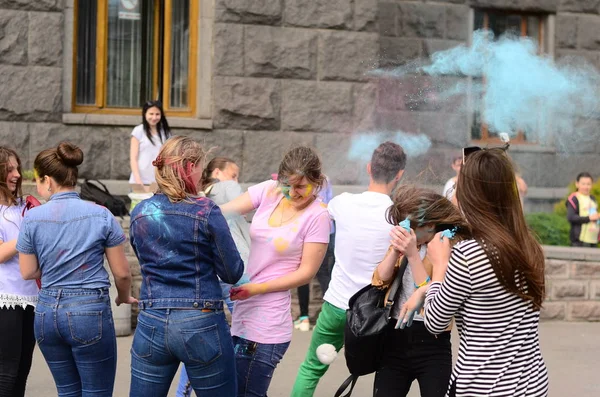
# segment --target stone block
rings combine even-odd
[[[63,15],[60,13],[49,13],[29,12],[29,44],[28,48],[29,60],[29,65],[33,64],[43,66],[58,66],[62,67],[63,39]]]
[[[348,83],[334,82],[319,82],[285,81],[283,87],[282,114],[282,129],[292,131],[347,131],[351,130],[353,105],[352,90],[352,85]]]
[[[444,112],[424,111],[422,112],[417,112],[419,115],[420,134],[421,133],[429,137],[432,142],[447,144],[456,147],[466,146],[470,140],[468,124],[468,119],[464,113],[458,113],[454,114]]]
[[[567,320],[576,321],[600,321],[600,302],[572,302],[568,304],[568,309]]]
[[[13,9],[33,11],[61,11],[64,7],[65,0],[34,0],[36,1],[28,0],[0,0],[0,9]]]
[[[446,39],[465,41],[469,38],[469,6],[446,6]]]
[[[590,284],[590,290],[589,299],[592,300],[600,300],[600,281],[591,281]]]
[[[380,131],[391,131],[414,132],[419,131],[419,112],[384,109],[385,108],[378,107],[375,111],[375,130]]]
[[[319,80],[326,80],[359,81],[367,81],[366,73],[377,68],[378,64],[379,45],[378,44],[378,35],[370,33],[323,31],[319,33]]]
[[[570,281],[572,280],[559,281],[557,280],[552,282],[552,296],[553,300],[562,300],[587,299],[588,291],[588,282],[582,281]]]
[[[600,0],[560,0],[559,5],[559,12],[563,12],[584,13],[600,14]]]
[[[214,23],[214,72],[216,76],[243,76],[244,72],[244,45],[243,38],[244,30],[243,25],[228,23]]]
[[[326,28],[351,29],[353,16],[352,9],[352,0],[287,0],[285,3],[284,18],[284,24],[292,26],[320,28]]]
[[[110,159],[111,155],[110,128],[94,127],[67,127],[61,124],[47,123],[30,124],[31,153],[33,158],[42,150],[55,147],[61,142],[68,141],[78,146],[84,152],[84,160],[81,166],[79,166],[79,177],[93,179],[106,179],[110,178]]]
[[[132,277],[140,276],[141,274],[141,270],[137,257],[133,256],[126,256],[127,260],[129,264],[130,272],[131,270]],[[129,245],[129,242],[125,244]]]
[[[317,35],[314,31],[303,29],[257,26],[245,26],[244,52],[245,56],[245,75],[250,76],[271,76],[284,78],[311,79],[316,77],[317,65]]]
[[[215,5],[215,20],[218,22],[234,22],[248,24],[280,24],[282,19],[282,2],[278,0],[254,0],[250,1],[244,0],[216,0]]]
[[[33,164],[33,159],[31,158],[29,148],[30,140],[28,124],[23,122],[0,122],[0,139],[1,145],[12,149],[16,151],[21,161],[23,170],[31,169]]]
[[[564,320],[566,313],[566,302],[544,302],[542,309],[540,313],[540,320]]]
[[[600,50],[600,16],[583,15],[579,17],[579,26],[578,37],[579,45],[582,49],[593,50]]]
[[[23,65],[27,64],[27,46],[28,24],[28,17],[26,12],[3,10],[0,14],[0,63],[5,64]]]
[[[353,86],[353,99],[354,103],[353,110],[353,131],[369,131],[375,129],[375,113],[377,98],[377,84],[373,82],[364,84],[358,83]]]
[[[429,38],[433,37],[440,38],[444,38],[445,24],[445,18],[446,8],[440,5],[417,3],[401,3],[399,6],[399,13],[400,35],[408,37],[425,37]]]
[[[463,42],[459,41],[452,40],[434,39],[423,39],[423,48],[422,57],[430,57],[435,53],[448,50],[464,44]]]
[[[390,67],[402,65],[417,59],[421,56],[422,44],[420,39],[381,37],[380,40],[380,67]]]
[[[505,0],[501,1],[495,0],[470,0],[470,5],[475,8],[485,8],[505,10],[531,11],[536,12],[548,12],[555,13],[558,9],[558,4],[560,0]]]
[[[263,79],[232,77],[215,77],[214,82],[215,103],[214,108],[214,127],[224,129],[230,128],[239,129],[280,129],[280,114],[281,82],[269,79]]]
[[[242,164],[243,154],[242,152],[244,144],[243,137],[243,131],[235,130],[215,130],[203,133],[201,137],[195,137],[203,143],[205,149],[210,152],[208,157],[221,156],[229,157],[240,164]]]
[[[316,135],[316,147],[319,152],[326,155],[322,155],[323,169],[334,184],[355,184],[359,183],[363,174],[366,174],[366,161],[351,160],[349,156],[353,138],[357,136],[346,133],[323,133]]]
[[[379,34],[382,36],[389,36],[393,37],[398,35],[398,5],[394,3],[390,3],[380,2],[378,8],[378,16]]]
[[[377,30],[378,0],[354,0],[354,29],[360,31],[368,31],[372,32]]]
[[[241,175],[243,181],[248,182],[257,182],[269,179],[271,174],[278,171],[279,165],[286,152],[294,146],[300,144],[306,144],[312,146],[313,138],[310,134],[304,137],[300,134],[290,132],[272,131],[244,131],[243,136],[244,143],[243,150],[243,159]]]
[[[131,171],[130,164],[130,152],[131,128],[111,128],[110,135],[111,150],[110,179],[129,179]]]
[[[569,276],[569,262],[565,261],[557,260],[546,260],[545,269],[545,273],[548,278],[553,279],[567,279]]]
[[[571,265],[571,278],[582,279],[600,279],[600,263],[594,262],[573,262]]]
[[[576,48],[577,44],[577,28],[579,20],[577,16],[562,14],[558,14],[556,18],[556,42],[558,48]]]
[[[60,121],[61,115],[62,84],[61,86],[62,69],[45,67],[27,67],[4,65],[0,65],[0,86],[2,90],[0,94],[0,119],[9,120],[38,121]]]

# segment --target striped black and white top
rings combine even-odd
[[[451,377],[448,394],[453,389],[456,397],[511,397],[516,396],[531,397],[548,395],[548,374],[540,349],[538,329],[539,321],[539,311],[535,311],[532,304],[507,291],[501,286],[481,245],[476,240],[466,240],[456,245],[453,249],[444,282],[433,282],[428,289],[425,305],[425,324],[430,333],[439,334],[445,330],[454,315],[460,338],[459,355]]]

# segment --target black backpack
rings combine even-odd
[[[368,285],[357,292],[349,301],[349,308],[346,312],[346,322],[344,336],[344,353],[346,364],[351,375],[346,379],[336,392],[335,397],[350,397],[359,377],[375,372],[379,369],[381,356],[385,345],[385,330],[390,318],[390,314],[394,301],[397,297],[402,287],[402,278],[408,264],[407,257],[403,257],[395,279],[389,288],[390,292],[387,302],[385,298],[387,291]],[[350,387],[349,393],[342,395]]]
[[[97,180],[91,181],[86,178],[84,182],[81,186],[80,198],[91,201],[103,206],[110,210],[113,215],[121,217],[125,216],[129,214],[125,201],[111,194],[103,183]],[[97,183],[103,187],[101,188],[95,183]]]

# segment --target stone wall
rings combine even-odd
[[[451,174],[449,163],[460,147],[469,144],[468,116],[457,112],[452,103],[436,105],[411,101],[409,97],[428,83],[426,79],[416,77],[402,84],[392,79],[376,79],[367,72],[380,67],[393,67],[466,42],[470,36],[470,11],[472,7],[535,12],[554,15],[555,35],[551,50],[559,60],[573,55],[586,57],[596,67],[600,66],[600,42],[597,38],[600,24],[600,5],[595,1],[554,0],[439,0],[434,2],[386,0],[214,0],[214,10],[202,1],[201,13],[210,12],[213,54],[212,77],[212,118],[205,129],[194,129],[190,123],[180,122],[174,133],[191,135],[218,149],[213,153],[226,155],[240,161],[242,181],[261,181],[275,170],[284,152],[293,144],[304,143],[316,147],[322,155],[325,171],[336,184],[365,184],[364,161],[348,160],[351,135],[375,130],[391,137],[398,130],[429,135],[435,145],[425,156],[410,158],[406,179],[433,184],[443,183]],[[41,150],[68,139],[80,145],[87,156],[79,172],[87,178],[127,179],[129,174],[129,136],[136,119],[117,117],[104,125],[98,119],[75,124],[72,116],[66,125],[64,115],[71,112],[66,98],[71,81],[64,81],[71,63],[73,0],[14,1],[0,0],[0,142],[13,146],[22,155],[25,167],[30,168],[34,157]],[[596,161],[600,123],[588,123],[590,141],[577,147],[577,156],[565,160],[548,141],[510,148],[529,186],[564,187],[582,168],[600,175],[600,162]],[[445,82],[452,84],[456,78],[447,78]]]
[[[547,291],[547,298],[542,311],[542,318],[548,320],[587,321],[600,321],[600,250],[592,248],[544,247],[547,259],[546,267]]]

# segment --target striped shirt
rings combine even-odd
[[[444,331],[454,315],[460,338],[459,355],[451,377],[449,389],[455,388],[455,397],[548,396],[548,373],[541,354],[538,335],[539,311],[534,310],[533,304],[505,290],[499,282],[484,250],[476,240],[468,240],[459,243],[453,248],[444,282],[433,282],[428,289],[425,305],[425,325],[431,333],[438,334]]]

